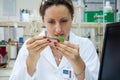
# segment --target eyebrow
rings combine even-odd
[[[68,17],[64,17],[59,20],[66,19],[70,19]],[[50,18],[44,18],[50,20],[54,20],[56,19]]]

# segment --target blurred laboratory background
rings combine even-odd
[[[23,44],[25,40],[31,37],[40,33],[44,28],[41,21],[41,17],[39,14],[39,7],[41,0],[0,0],[0,80],[8,80],[15,61],[17,57],[19,49],[20,49]],[[93,42],[99,57],[100,57],[102,48],[104,32],[105,27],[107,23],[118,22],[120,22],[120,0],[72,0],[74,5],[75,11],[75,13],[72,26],[72,31],[79,36],[87,37],[88,38]]]

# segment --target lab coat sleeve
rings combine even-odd
[[[24,44],[20,50],[18,54],[18,56],[15,62],[11,75],[9,79],[10,80],[34,80],[36,75],[36,71],[32,77],[28,74],[26,64],[26,59],[28,55],[28,52],[26,48],[26,44]]]
[[[84,40],[86,45],[83,46],[82,49],[81,49],[81,46],[80,49],[84,51],[80,52],[83,54],[79,54],[83,56],[82,57],[84,61],[86,66],[85,73],[85,80],[98,80],[99,67],[100,63],[99,65],[99,60],[98,56],[96,52],[96,50],[94,46],[90,40],[88,39],[86,39]]]

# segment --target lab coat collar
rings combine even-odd
[[[51,63],[56,69],[57,67],[57,69],[67,65],[68,64],[68,60],[63,56],[63,57],[58,67],[57,65],[54,58],[52,51],[50,47],[51,46],[47,46],[43,51],[41,54],[41,56],[42,56],[46,59],[47,59],[49,63]]]
[[[50,62],[53,66],[57,68],[57,67],[53,54],[51,49],[50,46],[47,46],[43,51],[41,54],[42,56],[48,60],[48,62]]]

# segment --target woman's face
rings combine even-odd
[[[72,21],[72,18],[70,13],[68,9],[63,5],[56,5],[58,6],[54,5],[46,9],[44,18],[43,22],[44,26],[46,26],[47,31],[47,35],[50,37],[55,37],[59,35],[62,36],[67,40],[68,38],[69,33]]]

